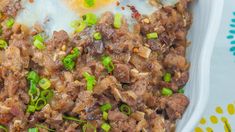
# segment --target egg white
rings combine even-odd
[[[22,9],[16,19],[17,22],[24,25],[29,27],[33,27],[36,23],[42,25],[47,33],[50,35],[55,31],[62,30],[62,29],[72,34],[73,30],[70,26],[70,23],[74,20],[75,20],[79,19],[82,14],[80,12],[73,10],[66,4],[64,0],[36,0],[32,3],[28,2],[28,0],[22,0],[23,9]],[[92,10],[93,13],[99,16],[106,11],[110,11],[114,13],[118,12],[124,14],[127,19],[130,24],[134,22],[134,21],[131,17],[131,11],[125,6],[128,5],[134,5],[138,11],[142,14],[149,14],[156,10],[155,8],[150,5],[147,1],[148,0],[121,0],[119,6],[116,5],[116,2],[113,2],[104,7]],[[125,9],[125,10],[120,9],[124,5]]]

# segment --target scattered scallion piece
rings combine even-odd
[[[1,39],[0,40],[0,49],[6,49],[8,45],[6,41]]]
[[[102,116],[104,120],[108,120],[108,113],[107,112],[103,112],[103,116]]]
[[[95,32],[93,36],[95,40],[101,40],[102,38],[101,34],[98,32],[96,32],[96,34]]]
[[[166,73],[163,78],[165,82],[171,82],[171,74],[170,73]]]
[[[178,93],[184,94],[184,89],[182,88],[181,87],[178,91]]]
[[[163,88],[161,92],[163,96],[171,96],[173,93],[173,91],[169,88]]]
[[[27,110],[26,110],[28,113],[32,113],[36,111],[36,109],[34,105],[28,105]]]
[[[5,132],[8,132],[7,128],[5,126],[1,125],[0,126],[0,131],[1,129]]]
[[[37,73],[34,71],[30,71],[27,76],[27,79],[33,81],[34,83],[38,83],[39,79],[40,79],[38,73]]]
[[[97,22],[97,16],[95,14],[91,13],[87,13],[87,14],[83,16],[83,21],[86,22],[87,26],[91,26],[96,24]]]
[[[39,128],[45,129],[46,130],[50,132],[55,132],[57,130],[51,129],[43,125],[38,124],[34,125]]]
[[[68,120],[74,121],[78,123],[86,123],[86,121],[85,120],[81,120],[74,117],[63,115],[63,119]]]
[[[77,27],[75,28],[75,32],[79,33],[83,31],[87,26],[86,22],[82,21],[81,21]]]
[[[67,70],[73,70],[75,66],[75,62],[74,62],[78,56],[79,56],[80,52],[78,48],[74,48],[71,54],[67,55],[62,61],[62,62],[64,66]]]
[[[6,25],[8,28],[12,28],[13,24],[14,26],[15,20],[12,18],[8,18],[10,19],[6,20]]]
[[[95,0],[84,0],[85,2],[85,6],[90,7],[94,6],[95,4]]]
[[[28,132],[39,132],[38,128],[30,128],[29,127]]]
[[[101,128],[106,132],[110,132],[108,131],[112,128],[111,127],[109,124],[105,123],[104,122],[101,126]]]
[[[46,99],[48,101],[52,98],[54,94],[52,90],[45,90],[41,91],[40,97]]]
[[[158,38],[158,34],[155,32],[151,33],[148,33],[147,36],[148,39],[157,39]]]
[[[42,50],[46,48],[46,46],[44,44],[44,39],[41,34],[38,34],[33,37],[34,41],[33,44],[37,49]]]
[[[46,99],[42,98],[40,98],[36,101],[35,106],[36,111],[37,110],[41,110],[47,103]]]
[[[86,85],[87,83],[87,90],[89,91],[93,91],[93,88],[96,83],[95,76],[90,75],[90,74],[86,72],[84,73],[83,74],[83,75],[85,78],[87,82]]]
[[[119,29],[121,27],[122,21],[122,15],[120,13],[116,13],[114,17],[114,24],[113,24],[115,28]]]
[[[93,132],[96,132],[96,129],[92,124],[88,123],[86,124],[84,124],[82,128],[82,132],[86,132],[88,128],[89,130],[92,129],[93,129]]]
[[[112,58],[108,56],[104,56],[103,58],[102,56],[102,63],[104,67],[108,70],[108,73],[111,73],[114,69],[114,65],[112,61]]]
[[[109,103],[105,103],[107,104],[103,104],[100,108],[100,109],[102,112],[106,112],[110,110],[111,108],[112,110],[112,105]]]
[[[35,88],[34,90],[34,87],[31,87],[28,92],[29,95],[32,103],[37,101],[40,95],[40,91],[39,88]]]
[[[38,83],[41,88],[44,89],[48,89],[51,85],[50,79],[49,81],[47,78],[43,78],[38,82],[40,83]]]
[[[125,114],[129,116],[129,114],[130,116],[132,112],[131,107],[126,104],[122,104],[119,108],[120,111]]]

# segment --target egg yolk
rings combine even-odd
[[[65,1],[69,6],[71,8],[81,15],[85,14],[89,12],[91,12],[97,9],[101,8],[114,2],[116,0],[95,0],[95,2],[94,6],[90,7],[87,7],[85,1],[86,0],[65,0]]]

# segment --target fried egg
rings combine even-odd
[[[117,0],[96,0],[95,5],[91,7],[89,7],[85,6],[84,0],[34,0],[34,2],[30,3],[29,0],[22,0],[22,4],[23,8],[19,13],[16,19],[17,22],[24,25],[29,27],[33,27],[36,24],[41,24],[47,33],[50,35],[55,31],[62,30],[62,29],[72,34],[73,30],[70,26],[70,23],[75,20],[79,19],[83,15],[89,12],[90,13],[91,12],[99,16],[106,11],[110,11],[114,13],[118,12],[123,14],[127,19],[128,23],[132,23],[134,21],[131,16],[131,11],[125,6],[130,5],[131,5],[135,6],[138,11],[142,14],[151,14],[154,10],[155,12],[156,8],[152,6],[147,2],[149,0],[122,0],[118,1],[119,5],[117,7]]]

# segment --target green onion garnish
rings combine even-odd
[[[87,82],[87,90],[89,91],[93,91],[93,88],[96,83],[95,76],[90,75],[90,74],[86,72],[84,73],[83,74],[83,75],[85,78]]]
[[[7,128],[5,126],[1,125],[0,126],[0,131],[1,129],[5,132],[8,132]]]
[[[110,132],[108,131],[112,128],[111,127],[109,124],[105,123],[104,122],[101,126],[101,128],[106,132]]]
[[[114,69],[114,64],[112,62],[112,58],[108,56],[104,56],[103,58],[102,56],[102,63],[104,67],[108,70],[108,73],[111,73]]]
[[[86,132],[88,128],[89,129],[93,129],[93,132],[96,132],[96,129],[92,124],[88,123],[86,124],[84,124],[82,128],[82,132]]]
[[[13,18],[9,18],[6,22],[6,26],[9,28],[13,28],[11,27],[13,26],[15,22]]]
[[[148,39],[157,39],[158,38],[158,34],[155,32],[151,33],[148,33],[147,36]]]
[[[31,87],[28,92],[29,96],[30,96],[31,102],[36,102],[40,95],[40,91],[39,88],[35,87],[37,88],[33,87]]]
[[[33,44],[37,49],[42,50],[46,48],[44,44],[44,39],[41,34],[38,34],[33,37],[34,41]]]
[[[132,112],[131,107],[125,104],[122,104],[119,108],[120,111],[125,114],[129,116]]]
[[[0,49],[6,49],[8,45],[6,41],[1,39],[0,40]]]
[[[34,125],[39,128],[45,129],[46,130],[50,132],[55,132],[57,130],[51,129],[43,125],[38,124]]]
[[[39,79],[39,77],[38,73],[37,73],[34,71],[30,71],[27,76],[27,79],[33,81],[34,83],[38,83]]]
[[[41,91],[40,97],[46,99],[48,101],[52,98],[54,94],[52,90],[45,90]]]
[[[171,96],[173,93],[173,91],[169,88],[163,88],[161,92],[163,96]]]
[[[94,6],[95,4],[95,0],[84,0],[85,2],[85,6],[90,7]]]
[[[108,120],[108,113],[107,112],[103,112],[103,116],[102,116],[104,120]]]
[[[165,82],[171,82],[171,74],[170,73],[166,73],[163,78]]]
[[[82,21],[81,21],[77,27],[75,28],[75,32],[79,33],[83,31],[87,26],[86,22]]]
[[[71,54],[67,55],[62,61],[62,62],[64,66],[67,70],[73,70],[75,66],[75,62],[74,62],[78,56],[79,56],[80,52],[78,48],[74,48]]]
[[[48,89],[51,85],[50,79],[49,81],[47,78],[42,78],[39,82],[39,86],[43,89]]]
[[[93,33],[95,34],[93,35],[95,40],[101,40],[102,38],[101,34],[99,32],[95,32],[97,33]]]
[[[28,132],[39,132],[38,128],[30,128],[29,127]]]
[[[36,101],[35,108],[37,110],[41,110],[47,103],[46,99],[42,98],[40,98]]]
[[[86,123],[86,121],[78,119],[74,117],[63,115],[63,119],[68,120],[74,121],[78,123]]]
[[[83,16],[83,21],[86,22],[87,26],[91,26],[96,24],[97,22],[97,16],[95,14],[89,13]]]
[[[184,94],[184,89],[182,88],[181,87],[178,91],[178,93]]]
[[[25,110],[29,113],[33,113],[37,110],[36,109],[34,105],[28,105],[27,110]]]
[[[112,105],[109,103],[105,103],[107,104],[103,104],[100,108],[100,109],[102,112],[106,112],[110,110],[111,108],[112,110]]]
[[[114,17],[114,27],[118,29],[121,27],[122,21],[122,15],[120,13],[116,13]]]

